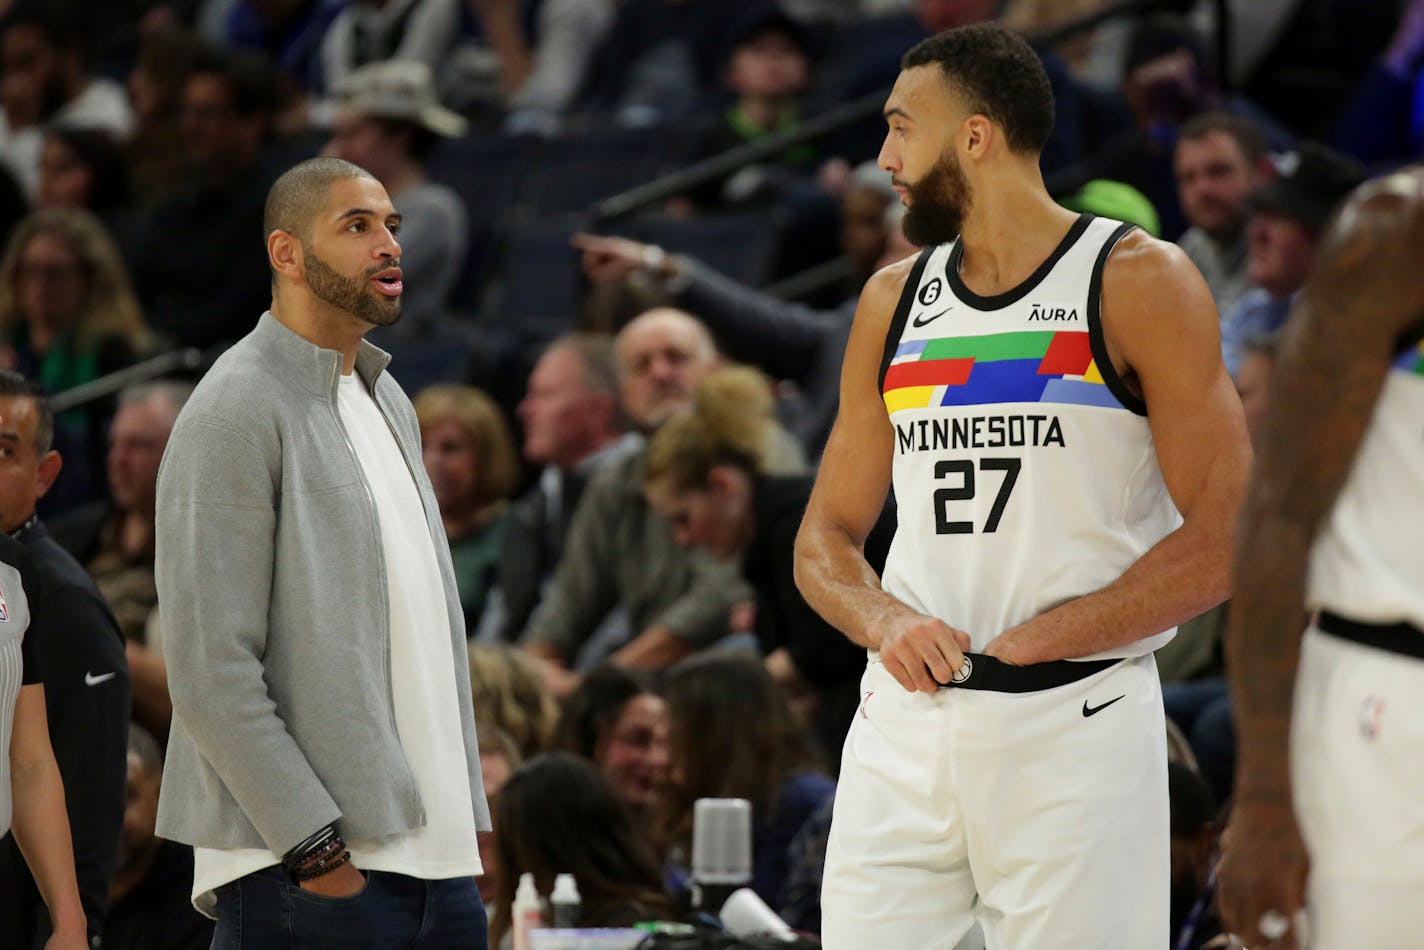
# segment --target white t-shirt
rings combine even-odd
[[[380,870],[430,880],[482,874],[450,646],[451,637],[439,567],[419,493],[391,430],[359,376],[347,375],[339,380],[339,414],[364,472],[378,513],[390,597],[391,667],[395,718],[403,749],[419,788],[427,822],[422,827],[383,839],[347,841],[354,865],[363,870]],[[280,861],[278,856],[266,849],[216,850],[195,847],[193,906],[212,915],[217,887]]]

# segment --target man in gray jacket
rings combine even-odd
[[[486,919],[472,877],[481,872],[475,834],[489,828],[473,723],[462,615],[440,516],[423,467],[413,407],[384,369],[389,357],[363,339],[367,331],[399,319],[401,291],[399,219],[383,187],[363,169],[336,158],[303,162],[280,177],[268,196],[264,222],[273,286],[273,304],[254,330],[220,358],[195,390],[174,428],[159,476],[156,574],[174,715],[158,817],[158,834],[195,847],[194,904],[217,919],[215,947],[485,947]]]

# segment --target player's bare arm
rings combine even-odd
[[[1418,263],[1424,243],[1424,173],[1416,170],[1366,185],[1349,200],[1317,251],[1317,265],[1288,323],[1274,373],[1262,447],[1244,509],[1235,579],[1236,591],[1227,643],[1239,747],[1234,810],[1228,848],[1221,871],[1223,912],[1228,925],[1247,943],[1263,940],[1257,929],[1262,912],[1290,913],[1302,905],[1308,864],[1293,812],[1288,756],[1292,698],[1306,617],[1306,585],[1310,547],[1344,485],[1372,415],[1401,334],[1424,314],[1424,274]],[[1294,933],[1270,945],[1295,948]]]
[[[1197,270],[1175,246],[1136,231],[1123,238],[1104,268],[1101,316],[1105,340],[1117,374],[1145,400],[1159,466],[1168,490],[1184,523],[1143,554],[1117,581],[1095,592],[1070,601],[998,636],[984,652],[1012,663],[1025,664],[1086,656],[1156,634],[1220,604],[1228,595],[1233,529],[1250,467],[1250,450],[1240,402],[1221,360],[1217,312],[1207,287]]]
[[[879,516],[890,487],[894,435],[877,382],[887,331],[915,258],[910,258],[881,270],[866,284],[856,313],[842,368],[839,410],[796,543],[795,571],[798,587],[810,605],[855,643],[880,651],[881,662],[905,689],[932,692],[950,680],[970,642],[968,636],[933,618],[922,615],[884,591],[863,553],[864,542]]]

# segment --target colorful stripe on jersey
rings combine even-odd
[[[1424,376],[1424,339],[1416,344],[1405,349],[1396,359],[1393,364],[1393,368],[1414,375]]]
[[[909,409],[1022,402],[1071,404],[1116,408],[1123,408],[1105,384],[1094,360],[1088,331],[1023,331],[901,342],[886,372],[882,395],[889,413]]]

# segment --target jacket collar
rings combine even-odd
[[[334,400],[343,354],[334,350],[321,348],[303,338],[283,324],[268,311],[263,313],[249,339],[262,356],[283,364],[309,391],[318,396]],[[363,339],[355,361],[355,371],[369,389],[374,392],[377,380],[391,360],[390,354]]]

